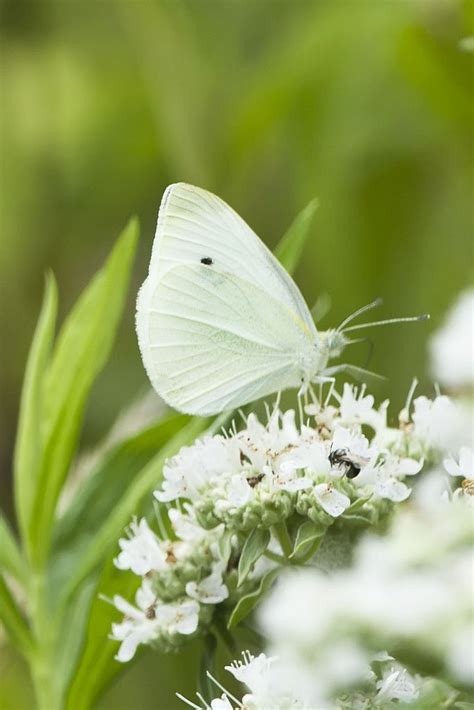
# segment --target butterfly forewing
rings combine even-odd
[[[241,217],[219,197],[203,189],[183,183],[177,183],[167,188],[160,208],[149,273],[149,278],[156,282],[171,268],[180,264],[210,262],[217,268],[258,286],[264,291],[298,315],[315,338],[316,330],[311,315],[297,286],[278,261]]]

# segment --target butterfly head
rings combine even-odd
[[[349,341],[342,332],[336,329],[331,329],[319,333],[319,338],[318,349],[320,353],[321,361],[319,365],[321,370],[325,368],[329,360],[339,357]]]

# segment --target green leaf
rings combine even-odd
[[[332,300],[329,294],[324,293],[320,295],[311,309],[311,314],[316,325],[327,315],[331,308]]]
[[[189,420],[183,415],[172,414],[156,424],[122,441],[104,454],[94,467],[61,518],[56,522],[54,532],[54,552],[66,551],[74,555],[74,548],[83,544],[87,546],[93,542],[96,533],[112,510],[118,503],[137,475],[156,454]]]
[[[78,663],[84,643],[87,625],[92,604],[96,596],[97,588],[97,580],[88,580],[79,590],[65,610],[63,615],[55,620],[58,630],[56,636],[58,640],[54,657],[55,677],[60,687],[60,694],[63,700],[70,684]],[[105,642],[110,628],[101,641]]]
[[[26,574],[25,563],[13,533],[5,517],[0,512],[0,571],[9,573],[18,581],[24,583]]]
[[[254,591],[242,597],[236,605],[230,617],[228,624],[229,629],[233,628],[239,624],[243,619],[247,617],[270,588],[277,576],[283,568],[281,566],[270,571],[262,577],[258,586]]]
[[[142,513],[152,508],[150,492],[159,485],[164,460],[178,451],[181,446],[189,444],[206,429],[208,421],[179,415],[159,423],[164,448],[134,478],[119,504],[120,512],[116,513],[115,508],[93,537],[94,542],[87,547],[82,556],[78,556],[78,564],[61,597],[61,607],[66,610],[75,591],[92,573],[96,574],[102,569],[100,581],[95,593],[93,603],[86,622],[85,642],[71,685],[67,707],[76,710],[88,709],[94,700],[115,675],[124,670],[124,666],[116,661],[117,643],[107,640],[113,621],[117,620],[117,612],[114,607],[104,602],[102,598],[120,594],[130,601],[140,581],[135,575],[115,568],[113,559],[118,549],[118,539],[133,515]],[[65,565],[69,570],[71,565]]]
[[[141,471],[137,474],[127,490],[109,513],[93,536],[93,543],[89,544],[79,557],[63,591],[64,597],[61,603],[67,603],[67,599],[84,579],[102,564],[104,559],[116,548],[118,539],[133,515],[137,514],[140,505],[145,497],[158,487],[162,478],[163,465],[167,458],[175,454],[183,445],[191,443],[206,427],[206,420],[194,418],[190,419],[181,414],[183,422],[187,419],[188,423],[166,442],[161,449]],[[162,423],[163,428],[170,425],[169,420]]]
[[[25,619],[19,610],[13,597],[2,576],[0,576],[0,621],[3,625],[12,643],[23,655],[28,656],[32,649],[33,645],[30,631]]]
[[[293,551],[290,556],[290,558],[303,556],[309,552],[314,547],[314,552],[316,552],[316,547],[315,543],[318,539],[320,542],[323,538],[327,528],[323,528],[312,521],[308,520],[300,525],[297,532]]]
[[[31,518],[34,498],[38,483],[39,470],[42,454],[43,396],[43,377],[47,366],[55,325],[57,309],[57,289],[52,273],[46,277],[44,299],[28,357],[22,390],[19,417],[14,456],[14,492],[17,517],[21,532],[24,537]]]
[[[203,639],[203,651],[201,656],[198,677],[198,689],[200,693],[204,698],[206,702],[211,703],[215,694],[215,686],[207,673],[215,674],[216,657],[217,647],[217,639],[214,634],[210,633]]]
[[[281,263],[290,274],[293,274],[299,262],[307,239],[309,235],[309,228],[314,214],[318,206],[318,199],[313,199],[298,215],[280,241],[275,250],[275,254]]]
[[[255,528],[245,541],[240,558],[238,568],[238,587],[244,582],[255,563],[265,551],[270,541],[271,535],[269,529]]]
[[[28,542],[36,562],[44,560],[48,550],[57,500],[74,454],[82,421],[86,400],[93,381],[107,360],[111,348],[123,307],[138,234],[137,221],[132,219],[119,238],[103,269],[96,275],[81,296],[62,327],[46,377],[45,398],[44,451],[29,529]]]
[[[119,621],[120,614],[113,606],[105,601],[103,597],[110,598],[117,594],[131,601],[141,581],[135,574],[116,569],[110,557],[102,570],[99,583],[95,587],[92,604],[84,620],[86,627],[82,635],[83,642],[81,651],[66,699],[65,705],[68,710],[89,710],[97,697],[116,675],[125,670],[125,666],[114,659],[118,649],[118,643],[108,639],[113,621]]]
[[[346,509],[345,513],[348,514],[355,512],[361,509],[365,504],[367,502],[372,498],[372,493],[368,496],[362,497],[357,499]]]

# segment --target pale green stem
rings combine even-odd
[[[291,539],[285,522],[282,522],[272,527],[273,531],[277,538],[282,549],[284,556],[288,559],[293,551],[293,547]]]

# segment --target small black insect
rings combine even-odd
[[[201,263],[205,265],[212,265],[213,263],[213,259],[210,257],[205,257],[201,258]]]
[[[250,487],[254,488],[255,487],[262,481],[264,477],[264,476],[265,475],[262,473],[255,475],[248,478],[247,481]]]
[[[361,468],[365,466],[369,461],[368,459],[352,454],[346,449],[336,449],[330,451],[328,458],[331,466],[339,468],[344,467],[347,478],[352,479],[356,477],[360,472]]]
[[[152,605],[146,609],[145,614],[146,618],[151,620],[156,618],[156,612],[155,607],[156,606]]]

